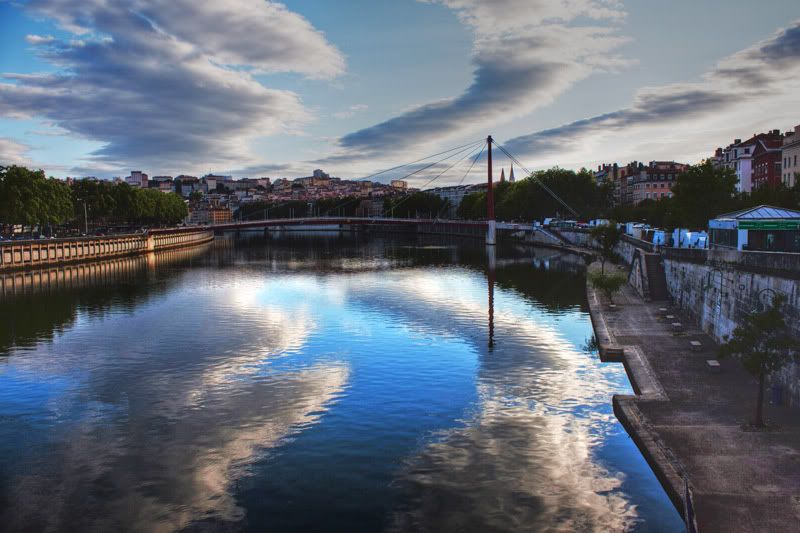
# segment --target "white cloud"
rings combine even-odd
[[[800,87],[800,20],[769,38],[722,60],[698,82],[640,89],[629,107],[512,139],[505,143],[507,148],[520,155],[535,155],[540,158],[537,167],[564,161],[598,163],[596,154],[605,154],[608,159],[645,157],[694,160],[710,156],[714,146],[729,142],[735,137],[745,137],[759,130],[790,127],[794,124],[775,124],[779,120],[799,120],[786,111],[795,109]]]
[[[294,131],[313,118],[296,93],[264,87],[252,77],[252,72],[295,72],[311,78],[331,78],[344,70],[344,58],[307,20],[274,2],[258,0],[237,0],[223,4],[175,0],[167,2],[140,0],[124,4],[95,0],[35,0],[26,4],[28,9],[52,19],[79,38],[68,41],[28,36],[42,58],[60,69],[54,73],[29,75],[3,75],[15,83],[0,83],[0,115],[15,118],[41,117],[72,133],[107,144],[92,155],[99,165],[152,165],[164,171],[178,171],[218,164],[255,164],[257,160],[246,147],[252,137]]]
[[[399,152],[418,143],[426,143],[481,128],[486,121],[512,120],[548,104],[574,84],[595,72],[618,68],[629,63],[611,52],[626,40],[614,34],[614,29],[596,23],[621,20],[625,15],[618,3],[599,0],[498,0],[439,0],[454,11],[461,20],[474,34],[473,60],[474,70],[472,83],[460,96],[421,105],[384,122],[346,135],[339,140],[340,150],[331,160],[339,160]]]
[[[31,44],[36,45],[49,43],[54,41],[55,39],[52,35],[43,36],[32,34],[28,34],[25,38],[26,41]]]
[[[349,118],[362,111],[363,111],[369,108],[366,104],[358,104],[350,106],[347,110],[333,113],[334,118],[341,119]]]
[[[27,165],[31,163],[26,153],[30,150],[29,146],[9,138],[0,137],[0,166],[8,166],[13,164],[20,165]]]

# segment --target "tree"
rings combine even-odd
[[[435,194],[423,192],[416,192],[409,195],[388,199],[384,203],[384,208],[387,212],[387,216],[390,215],[399,218],[416,218],[417,216],[435,218],[448,207],[449,202]]]
[[[34,171],[18,166],[0,168],[0,221],[12,224],[33,225],[60,225],[72,218],[73,212],[69,188],[65,183],[53,178],[46,178],[43,171]]]
[[[616,273],[606,274],[602,272],[591,272],[587,275],[591,286],[604,293],[609,302],[613,304],[613,296],[627,283],[627,279],[625,276]]]
[[[692,166],[683,173],[679,175],[672,190],[674,197],[674,205],[673,220],[679,225],[692,228],[707,228],[708,221],[729,210],[732,206],[732,200],[736,190],[737,178],[732,169],[726,167],[715,168],[710,161],[706,161],[699,165]]]
[[[620,232],[615,221],[611,221],[606,225],[597,226],[591,230],[591,237],[597,242],[600,247],[601,273],[604,273],[604,267],[606,260],[614,260],[616,254],[614,250],[620,239]]]
[[[796,359],[800,350],[799,342],[791,336],[782,311],[786,300],[785,295],[776,295],[772,300],[771,306],[763,312],[753,313],[745,317],[742,324],[735,329],[732,336],[720,348],[720,358],[732,356],[738,359],[749,373],[758,378],[758,389],[753,426],[763,427],[763,401],[765,380],[771,374],[780,369],[790,361]]]

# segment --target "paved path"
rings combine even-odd
[[[683,511],[684,473],[692,489],[699,531],[739,531],[800,532],[800,410],[769,405],[769,397],[765,402],[765,416],[770,427],[769,431],[753,431],[746,426],[754,411],[757,383],[735,360],[722,360],[720,373],[713,373],[706,366],[706,359],[716,359],[717,348],[712,339],[675,311],[670,311],[687,329],[682,333],[673,333],[670,320],[662,318],[658,308],[668,306],[665,302],[644,303],[629,285],[615,299],[620,309],[610,312],[603,297],[591,288],[587,288],[593,324],[604,359],[624,361],[637,395],[614,397],[615,413],[642,450],[676,506]],[[703,345],[699,351],[692,350],[690,343],[693,339]]]

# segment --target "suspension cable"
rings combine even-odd
[[[380,174],[415,164],[430,158],[445,154],[449,154],[440,159],[428,164],[397,179],[401,181],[405,179],[466,151],[469,153],[479,143],[485,143],[484,139],[476,141],[434,154],[403,165],[399,165],[379,172],[366,177],[350,181],[359,181],[368,179]],[[334,206],[325,211],[325,215],[362,198],[356,197]]]
[[[512,155],[502,146],[493,140],[492,139],[493,144],[504,153],[508,158],[514,162],[548,193],[556,200],[573,214],[577,217],[580,214],[570,206],[548,186],[532,172],[528,169],[516,158]]]
[[[349,181],[363,181],[385,173],[418,163],[450,152],[454,152],[459,150],[476,144],[479,142],[484,142],[484,139],[479,141],[475,141],[453,148],[436,153],[416,160],[411,162],[399,165],[386,169],[382,170],[361,178],[357,178]]]
[[[475,165],[482,155],[486,147],[486,143],[481,146],[481,149],[473,160],[469,167],[460,180],[456,186],[456,187],[460,187]],[[437,216],[442,213],[447,206],[444,206],[437,214]]]
[[[470,166],[462,177],[457,186],[460,186],[471,171],[474,166],[480,158],[484,151],[486,147],[485,143],[484,145],[482,145],[481,149],[477,156],[475,157]]]
[[[419,188],[421,192],[429,185],[443,175],[460,163],[474,152],[474,149],[477,148],[473,143],[472,149],[471,149],[458,160],[447,168],[431,179]],[[397,207],[409,199],[411,195],[405,197],[392,207],[392,209]],[[480,141],[481,145],[480,154],[485,147],[485,140]]]

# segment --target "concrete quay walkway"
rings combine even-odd
[[[604,296],[587,286],[591,316],[603,360],[623,362],[637,395],[633,396],[616,395],[613,399],[615,413],[643,453],[678,510],[683,514],[685,507],[685,479],[690,487],[698,531],[740,532],[800,532],[800,409],[774,406],[765,397],[765,415],[769,429],[757,431],[748,426],[754,411],[758,383],[734,360],[721,360],[718,373],[709,368],[706,361],[716,359],[718,346],[685,317],[681,316],[665,302],[644,302],[629,285],[614,297],[618,309],[610,310]],[[665,318],[659,308],[665,307],[674,318]],[[683,331],[676,331],[673,322],[681,322]],[[598,263],[588,268],[600,270]]]

